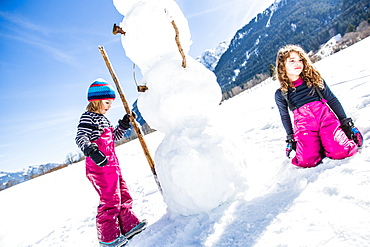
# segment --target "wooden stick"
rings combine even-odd
[[[125,35],[126,33],[126,32],[122,30],[122,28],[114,23],[114,24],[113,28],[112,33],[115,35],[119,33]]]
[[[182,67],[185,68],[186,66],[186,58],[181,45],[179,38],[179,32],[177,26],[174,21],[173,19],[171,22],[175,30],[176,34],[175,38],[177,46],[178,46],[178,48],[183,60],[182,61]]]
[[[103,46],[99,46],[98,48],[100,51],[103,57],[107,67],[112,77],[120,96],[125,110],[127,114],[130,114],[130,120],[133,127],[137,135],[143,150],[152,172],[155,180],[161,193],[162,193],[162,189],[161,187],[156,173],[154,160],[152,158],[150,154],[145,141],[141,132],[141,130],[132,113],[129,104],[121,87],[121,85],[118,79],[110,62],[107,54]]]

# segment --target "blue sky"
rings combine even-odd
[[[132,75],[132,62],[127,58],[120,42],[120,37],[111,33],[113,24],[122,22],[123,17],[115,8],[111,0],[96,0],[92,1],[82,0],[75,1],[69,0],[58,1],[52,0],[18,1],[0,0],[0,45],[1,49],[0,64],[0,110],[1,114],[0,129],[0,171],[15,171],[29,166],[55,162],[60,163],[64,161],[68,153],[78,152],[74,139],[79,118],[87,105],[86,90],[93,80],[100,77],[112,83],[111,77],[97,47],[102,44],[107,52],[128,99],[131,104],[137,99],[138,95]],[[258,13],[268,7],[274,0],[176,0],[189,23],[193,44],[189,54],[195,58],[206,49],[215,48],[221,41],[230,41],[236,31],[244,25]],[[124,114],[122,104],[118,99],[107,116],[114,125]]]

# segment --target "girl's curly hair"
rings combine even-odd
[[[295,88],[295,87],[288,77],[286,73],[286,68],[285,64],[291,52],[296,52],[299,56],[303,63],[303,69],[300,75],[301,78],[307,83],[308,87],[316,86],[323,90],[324,86],[324,82],[320,74],[314,67],[308,55],[300,46],[296,45],[287,45],[281,48],[280,48],[277,54],[276,63],[276,72],[277,78],[280,83],[280,89],[284,92],[288,91],[288,88]]]

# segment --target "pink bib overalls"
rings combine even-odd
[[[98,140],[91,142],[97,144],[100,150],[106,155],[108,162],[106,166],[102,167],[97,166],[89,157],[86,157],[86,176],[93,185],[100,197],[100,202],[97,211],[96,221],[99,241],[104,242],[112,241],[121,235],[126,233],[136,226],[140,221],[135,215],[132,210],[132,199],[130,195],[126,184],[122,177],[117,157],[115,153],[113,133],[113,128],[106,128],[103,132]]]
[[[336,116],[329,107],[324,99],[323,101],[316,101],[308,103],[301,107],[293,111],[294,117],[294,137],[297,142],[296,155],[292,160],[292,164],[301,167],[313,167],[319,164],[324,157],[328,157],[334,159],[341,159],[352,156],[357,150],[357,144],[352,140],[348,139],[346,135],[340,127],[340,122]]]

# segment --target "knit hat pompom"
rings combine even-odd
[[[89,102],[94,101],[100,100],[104,100],[115,99],[115,92],[112,86],[110,85],[104,80],[100,78],[98,78],[91,84],[88,90],[87,97]]]

